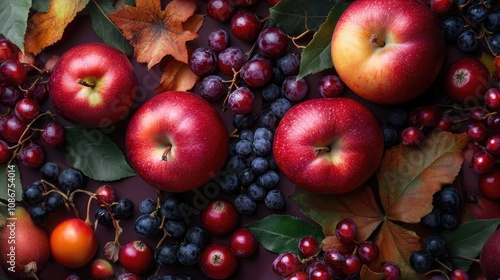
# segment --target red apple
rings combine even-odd
[[[319,99],[313,99],[299,103],[290,109],[281,120],[276,131],[273,150],[276,162],[279,168],[291,182],[307,190],[324,194],[338,194],[348,192],[355,189],[364,183],[377,169],[381,161],[384,147],[382,131],[376,118],[365,106],[354,100],[346,98],[323,98]]]
[[[48,83],[51,103],[58,113],[71,122],[88,127],[104,127],[115,123],[125,117],[136,96],[137,78],[129,60],[121,51],[111,46],[99,43],[88,43],[71,48],[62,55],[54,67]]]
[[[500,203],[489,199],[485,197],[481,196],[475,196],[473,201],[467,202],[466,205],[467,209],[478,219],[489,219],[500,218]]]
[[[370,101],[385,104],[394,104],[408,101],[422,94],[435,80],[443,64],[446,49],[443,31],[439,20],[429,7],[417,0],[356,0],[342,14],[337,23],[332,38],[331,53],[334,66],[342,80],[353,92]]]
[[[473,106],[475,106],[483,99],[486,92],[490,87],[490,74],[487,67],[479,59],[472,57],[463,57],[452,63],[444,74],[444,88],[446,93],[455,101],[461,103],[469,103]]]
[[[129,122],[126,134],[126,151],[131,164],[135,170],[145,181],[159,189],[171,192],[181,192],[197,188],[210,180],[224,165],[228,155],[229,145],[228,131],[219,113],[206,101],[195,94],[184,92],[164,92],[153,97],[140,107]]]

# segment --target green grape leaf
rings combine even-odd
[[[137,175],[134,171],[127,163],[124,156],[118,146],[106,135],[98,129],[88,129],[76,126],[66,127],[66,136],[67,143],[63,149],[68,160],[72,163],[74,167],[82,171],[87,176],[92,179],[100,181],[113,181]]]
[[[101,1],[91,0],[87,7],[92,23],[93,28],[101,39],[106,43],[113,46],[117,48],[127,55],[127,56],[131,56],[133,53],[133,48],[125,38],[122,33],[120,29],[111,21],[108,15],[115,12],[113,5],[107,1]]]
[[[344,11],[349,6],[350,2],[336,5],[331,10],[325,22],[322,23],[318,30],[314,35],[312,39],[304,49],[301,55],[301,59],[300,70],[297,78],[299,79],[308,75],[327,69],[332,68],[333,64],[331,56],[331,42],[334,29],[339,18]]]
[[[335,4],[331,1],[292,0],[282,0],[270,9],[271,19],[274,25],[283,29],[289,36],[297,36],[307,31],[306,25],[309,30],[317,31],[322,23],[327,19],[328,14]]]
[[[453,258],[454,257],[469,258],[473,259],[478,257],[483,246],[486,241],[497,228],[500,224],[500,219],[486,219],[484,220],[476,220],[464,223],[458,226],[455,230],[445,232],[441,235],[446,239],[448,247],[448,252],[454,265],[467,271],[472,263],[473,262],[461,259]]]
[[[32,9],[37,12],[46,12],[48,11],[48,7],[51,0],[33,0]]]
[[[12,204],[12,199],[19,202],[22,198],[22,186],[21,175],[19,169],[16,164],[2,163],[4,164],[0,164],[0,185],[7,186],[0,188],[0,199]]]
[[[24,38],[26,33],[27,27],[27,22],[29,11],[32,5],[31,0],[2,0],[0,3],[0,18],[2,19],[0,22],[0,33],[2,34],[9,40],[21,49],[21,51],[24,51]]]
[[[297,245],[300,239],[305,236],[314,236],[320,244],[324,238],[321,227],[312,224],[304,220],[287,215],[283,215],[273,214],[262,219],[251,223],[246,226],[249,230],[253,232],[259,242],[263,245],[266,250],[277,254],[289,251],[298,253]]]
[[[124,0],[125,5],[131,6],[135,6],[135,0]]]

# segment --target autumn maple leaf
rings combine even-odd
[[[187,63],[188,59],[188,52],[185,43],[198,37],[198,33],[184,29],[183,23],[194,14],[196,7],[196,0],[174,0],[168,4],[164,10],[161,9],[161,0],[136,0],[136,7],[128,6],[114,13],[109,15],[110,19],[121,29],[125,37],[134,48],[134,55],[137,61],[147,63],[149,68],[160,62],[162,58],[167,55],[171,55],[177,60],[181,62]]]

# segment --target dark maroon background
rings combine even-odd
[[[68,27],[61,41],[45,50],[41,56],[44,60],[53,55],[61,55],[68,49],[77,45],[89,42],[100,42],[101,40],[92,29],[89,17],[85,16],[78,16]],[[238,270],[230,279],[281,279],[272,272],[271,265],[276,255],[268,252],[261,246],[253,257],[240,261]],[[148,71],[146,64],[139,63],[131,59],[139,80],[139,91],[137,100],[131,113],[141,104],[155,94],[155,89],[159,84],[163,66],[162,62]],[[119,197],[125,197],[130,199],[138,206],[139,202],[146,197],[155,198],[156,190],[147,184],[139,177],[133,177],[123,180],[110,183],[116,191]],[[228,23],[218,23],[207,17],[199,33],[201,37],[189,43],[192,47],[206,47],[208,34],[214,29],[221,28],[227,30],[231,37],[229,45],[241,47],[245,51],[251,50],[251,44],[243,42],[233,38],[228,29]],[[52,260],[40,275],[40,279],[63,279],[68,275],[75,272],[88,279],[90,278],[88,266],[75,270],[66,269]],[[255,215],[241,217],[240,225],[243,226],[252,221],[258,220],[272,213],[284,213],[307,219],[292,200],[288,200],[286,210],[275,212],[268,211],[263,204],[259,204],[258,210]],[[124,230],[119,240],[122,245],[137,239],[141,239],[154,247],[159,239],[146,240],[138,236],[133,229],[134,222],[139,214],[137,207],[133,218],[121,221],[120,225]],[[183,268],[179,266],[160,268],[159,274],[166,274],[187,273],[194,279],[205,279],[197,267]],[[102,249],[105,243],[114,239],[114,229],[98,226],[95,232],[99,239],[99,248],[97,258],[103,258]],[[110,137],[115,141],[124,153],[124,133],[128,120],[124,120],[109,132]],[[348,92],[346,96],[356,99],[369,107],[383,123],[387,107],[369,103]],[[332,70],[327,70],[321,73],[307,77],[309,85],[309,98],[319,98],[317,90],[319,78]],[[63,168],[71,166],[61,151],[48,149],[48,160],[56,162]],[[25,186],[41,178],[37,171],[21,168],[23,184]],[[232,113],[228,110],[222,113],[221,102],[212,103],[221,113],[229,131],[234,130],[231,123]],[[63,213],[58,215],[54,214],[50,216],[48,230],[62,220],[71,216],[71,213]],[[292,194],[296,187],[283,177],[279,187],[286,195]],[[261,0],[256,6],[249,9],[257,12],[265,18],[269,7],[266,2]],[[84,216],[87,199],[86,195],[79,195],[76,199],[80,212]],[[92,192],[104,182],[89,181],[86,188]],[[229,236],[213,237],[211,242],[219,242],[228,244]],[[198,2],[198,13],[205,14],[205,2]],[[125,271],[120,265],[114,265],[116,276]],[[260,92],[256,91],[256,108],[260,108]],[[184,193],[190,199],[196,199],[194,191]],[[208,202],[199,198],[192,203],[202,204]],[[194,223],[198,223],[198,217],[194,215],[190,218]],[[231,200],[235,198],[221,194],[221,196]],[[96,208],[94,203],[91,210],[92,216]],[[229,76],[220,75],[225,78]],[[289,48],[293,48],[292,43]],[[5,275],[1,271],[0,275]],[[150,275],[145,275],[145,279]]]

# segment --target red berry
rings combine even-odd
[[[437,13],[443,13],[449,11],[452,5],[453,5],[453,1],[451,0],[430,0],[429,3],[432,10]]]
[[[231,250],[236,257],[243,258],[249,257],[255,253],[258,244],[255,235],[249,230],[244,228],[240,228],[233,233],[230,240],[230,246]]]
[[[298,271],[291,274],[287,277],[286,276],[285,280],[309,280],[309,276],[306,272],[300,271]]]
[[[127,272],[120,274],[117,279],[118,280],[141,280],[141,277],[136,274]]]
[[[201,223],[204,228],[210,232],[217,235],[225,235],[231,232],[235,229],[238,224],[239,220],[239,215],[235,207],[231,203],[224,200],[215,200],[210,203],[201,213]]]
[[[106,185],[102,185],[96,189],[95,194],[97,198],[98,202],[100,206],[106,205],[104,204],[110,205],[117,200],[117,196],[112,186],[105,184]]]
[[[449,279],[452,280],[469,280],[469,276],[467,272],[464,270],[460,268],[455,268],[451,270],[449,274]]]
[[[39,115],[40,111],[40,107],[37,102],[33,99],[29,98],[24,98],[17,102],[17,103],[15,107],[15,112],[16,116],[27,123],[31,122],[33,120]]]
[[[345,89],[345,85],[338,75],[337,75],[331,74],[333,75],[327,75],[321,78],[319,86],[319,91],[321,96],[326,98],[333,97],[337,97],[341,95]]]
[[[103,259],[95,259],[90,265],[91,274],[94,280],[108,280],[113,279],[114,275],[114,271],[113,267],[107,260]]]
[[[62,146],[65,142],[66,137],[65,134],[65,129],[64,127],[61,123],[54,121],[45,125],[42,130],[41,135],[40,135],[42,143],[48,147],[55,148]]]
[[[12,42],[7,39],[0,39],[0,63],[9,60],[14,59],[17,51],[16,52],[16,48]]]
[[[271,58],[275,58],[280,57],[286,53],[288,46],[288,38],[286,34],[282,29],[275,27],[271,27],[263,30],[259,35],[257,41],[258,47],[261,53]]]
[[[499,155],[500,153],[500,135],[494,135],[487,139],[486,144],[486,149],[490,154],[495,155]]]
[[[345,255],[335,248],[328,248],[325,253],[325,257],[324,257],[327,264],[331,267],[335,269],[341,269],[342,266],[345,261]]]
[[[45,164],[45,159],[46,157],[45,152],[42,148],[42,147],[37,144],[33,143],[30,143],[26,145],[20,150],[18,157],[22,164],[26,166],[27,167],[35,169],[41,167],[44,162]]]
[[[375,261],[378,256],[378,251],[379,253],[378,247],[374,242],[368,240],[361,242],[358,246],[357,251],[359,258],[363,263],[369,263]]]
[[[5,86],[7,87],[3,87],[0,96],[0,104],[5,106],[9,108],[13,108],[17,103],[17,102],[23,98],[23,93],[17,87],[9,86]]]
[[[7,84],[15,86],[18,86],[25,82],[27,77],[27,73],[26,69],[22,63],[17,60],[7,60],[0,65],[0,80],[5,82]]]
[[[9,147],[8,143],[2,140],[0,140],[0,164],[7,162],[11,157],[11,151],[9,148]]]
[[[259,1],[257,0],[235,0],[233,1],[237,4],[236,5],[244,7],[249,7],[257,3]]]
[[[247,114],[252,112],[254,105],[254,101],[255,97],[253,92],[249,88],[245,87],[240,87],[234,91],[229,95],[228,99],[228,103],[230,108],[234,113],[239,114]]]
[[[486,174],[481,175],[479,181],[479,186],[484,196],[490,199],[500,199],[500,169],[496,168],[497,169],[494,169],[490,172]]]
[[[385,262],[387,263],[383,263],[380,270],[381,272],[385,273],[385,280],[399,280],[401,276],[401,272],[399,266],[396,264],[392,262]]]
[[[488,107],[494,110],[500,110],[500,89],[496,88],[491,88],[487,90],[485,94],[485,102]]]
[[[404,129],[401,133],[401,138],[402,144],[407,145],[417,145],[423,141],[425,136],[424,135],[423,131],[416,127],[411,126]]]
[[[228,35],[226,31],[222,29],[218,29],[211,32],[208,37],[208,43],[209,47],[213,50],[218,53],[222,51],[227,48],[229,42],[229,38]]]
[[[235,10],[234,6],[230,0],[209,0],[207,4],[207,15],[214,20],[220,22],[225,22],[229,20],[233,15]]]
[[[474,170],[477,174],[483,174],[487,173],[493,169],[494,165],[494,157],[489,153],[486,151],[482,150],[475,153],[472,158],[472,162],[471,163]]]
[[[484,118],[487,112],[485,108],[481,107],[475,107],[471,109],[470,109],[469,113],[470,117],[471,120],[476,121],[483,121]]]
[[[454,122],[453,121],[448,115],[444,115],[439,122],[436,127],[437,130],[446,131],[452,131],[453,129]]]
[[[467,132],[470,140],[477,142],[484,140],[487,135],[487,131],[485,125],[479,122],[477,122],[469,125]]]
[[[234,274],[237,268],[238,264],[238,260],[231,251],[229,247],[223,244],[210,244],[202,251],[200,259],[198,263],[200,269],[205,276],[212,279],[224,279],[229,277]]]
[[[487,119],[487,123],[488,127],[492,129],[492,131],[496,134],[500,134],[500,115],[496,114],[495,115],[489,116]]]
[[[240,70],[240,75],[243,80],[248,86],[253,87],[261,87],[267,84],[272,79],[273,75],[273,68],[271,64],[267,59],[259,58],[255,58],[250,60],[243,65]]]
[[[235,14],[232,18],[230,24],[230,29],[233,36],[240,40],[247,41],[251,41],[255,40],[258,36],[260,31],[261,25],[260,21],[256,14],[248,12],[240,11]]]
[[[283,83],[282,88],[282,89],[284,96],[288,99],[292,101],[300,101],[305,98],[308,92],[308,85],[307,81],[303,78],[302,78],[298,80],[296,76],[290,76],[286,78],[285,79]]]
[[[343,243],[348,244],[354,241],[356,237],[357,233],[357,227],[353,220],[349,218],[347,218],[338,222],[336,226],[336,230],[335,233],[337,238]]]
[[[272,267],[274,273],[280,276],[284,277],[288,276],[293,273],[301,270],[302,266],[302,264],[298,256],[294,253],[290,252],[286,252],[279,255],[278,256],[274,261]]]
[[[359,258],[356,254],[347,254],[345,258],[345,261],[342,267],[342,271],[347,275],[353,275],[359,273],[361,269],[361,262]]]
[[[300,239],[298,245],[298,249],[302,256],[307,257],[305,258],[310,257],[316,255],[320,250],[320,248],[317,239],[313,236],[305,236]]]
[[[309,280],[329,280],[333,279],[331,274],[327,269],[323,268],[319,268],[312,270],[309,274]]]
[[[226,74],[231,75],[233,74],[233,71],[238,72],[246,61],[246,57],[244,52],[240,48],[236,47],[229,47],[219,53],[218,58],[218,64],[217,66],[220,71]]]
[[[0,133],[6,141],[10,142],[11,143],[17,143],[20,139],[26,129],[26,124],[20,119],[16,116],[12,115],[8,115],[8,116],[3,117],[0,122],[1,127],[0,128]],[[25,137],[27,137],[28,136],[26,132]]]
[[[151,269],[155,262],[154,257],[154,250],[148,245],[142,241],[136,240],[128,243],[121,247],[119,251],[119,262],[127,271],[138,274],[143,274],[147,272]]]

